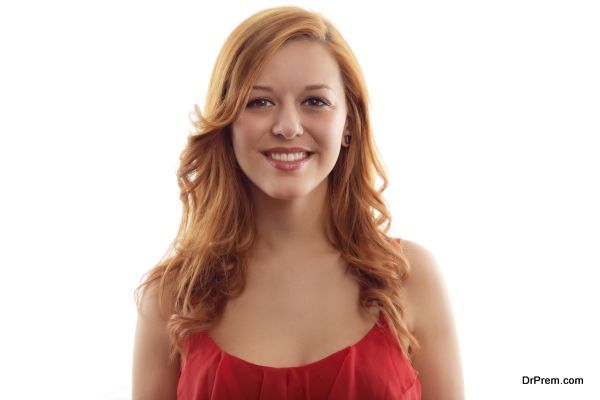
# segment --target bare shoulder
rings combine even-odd
[[[132,399],[175,399],[179,373],[179,364],[170,362],[169,358],[170,344],[166,327],[167,319],[161,311],[158,302],[159,294],[158,285],[150,284],[140,297],[140,308],[138,312],[134,343],[132,374]]]
[[[400,245],[410,265],[410,277],[405,283],[405,294],[410,314],[414,320],[412,332],[419,342],[422,349],[414,354],[414,366],[418,371],[423,391],[422,400],[442,398],[449,399],[463,399],[464,395],[462,371],[458,341],[450,301],[443,278],[444,272],[432,252],[420,244],[410,240],[402,239]]]
[[[405,287],[407,294],[407,298],[413,306],[426,306],[427,300],[432,300],[431,291],[434,290],[439,294],[445,295],[445,288],[441,271],[437,261],[434,256],[427,248],[416,242],[402,238],[400,244],[403,252],[409,262],[410,270],[410,277],[405,283]],[[420,309],[418,314],[421,314],[429,309]],[[415,329],[419,328],[418,324]]]
[[[147,286],[141,293],[139,301],[140,310],[138,310],[142,316],[161,320],[166,322],[169,318],[170,313],[169,310],[171,310],[173,305],[170,301],[171,289],[168,285],[165,288],[165,297],[164,299],[167,310],[163,310],[160,306],[159,300],[160,298],[160,289],[158,281],[154,281]]]

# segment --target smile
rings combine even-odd
[[[278,153],[271,154],[267,153],[262,153],[269,164],[279,170],[286,171],[294,171],[299,169],[306,165],[311,158],[314,153],[308,152],[299,152],[297,153],[284,154]]]

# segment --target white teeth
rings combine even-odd
[[[306,152],[299,152],[297,153],[269,153],[269,157],[280,161],[285,161],[289,162],[291,161],[295,161],[306,158],[308,156]]]

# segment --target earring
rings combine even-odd
[[[349,145],[350,143],[351,137],[348,133],[348,135],[345,135],[345,141],[346,145]]]

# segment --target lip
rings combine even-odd
[[[282,161],[271,158],[270,156],[264,153],[265,158],[268,163],[272,166],[279,170],[286,171],[292,171],[297,170],[301,168],[308,162],[309,162],[313,154],[309,152],[308,156],[303,159],[295,161]]]
[[[306,148],[302,147],[274,147],[263,151],[263,154],[276,153],[293,153],[300,152],[313,153],[313,152]]]

